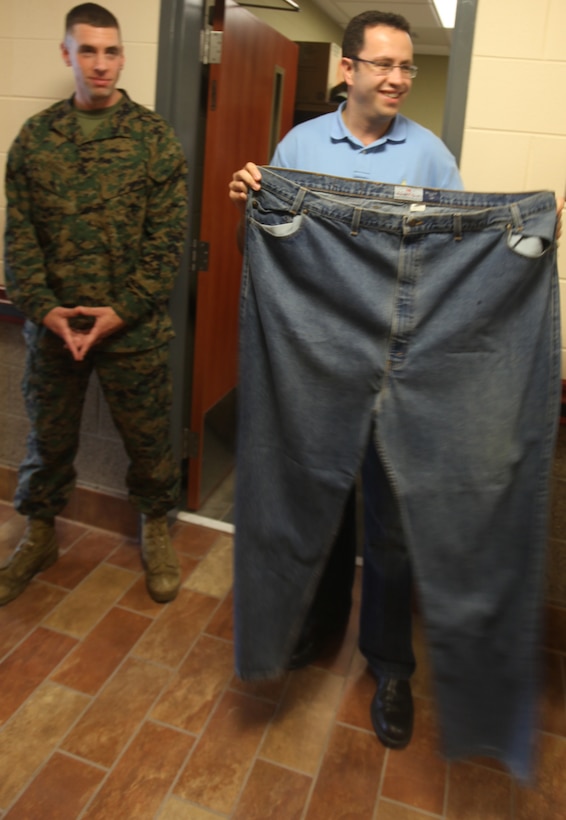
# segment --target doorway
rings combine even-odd
[[[268,162],[274,143],[292,126],[297,46],[231,0],[162,0],[156,109],[173,124],[182,141],[190,166],[189,197],[191,218],[183,268],[170,305],[176,334],[171,350],[175,393],[173,423],[175,452],[183,465],[187,485],[186,508],[230,521],[233,478],[237,350],[237,306],[241,260],[234,240],[238,216],[227,195],[227,185],[233,171],[251,158],[260,163]],[[456,158],[460,156],[477,0],[459,0],[451,51],[442,137]],[[217,45],[203,45],[209,33],[223,38],[221,63],[211,62],[210,53]],[[258,102],[265,103],[259,115],[255,113]]]

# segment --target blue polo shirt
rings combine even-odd
[[[314,118],[296,126],[284,137],[277,147],[270,164],[279,167],[356,179],[393,184],[463,190],[463,184],[454,158],[441,140],[428,129],[399,114],[394,119],[388,132],[382,137],[369,145],[363,145],[346,127],[342,118],[342,111],[347,103],[342,103],[337,111]]]

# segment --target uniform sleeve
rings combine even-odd
[[[26,170],[26,125],[22,130],[10,149],[7,160],[5,183],[7,205],[4,244],[6,289],[10,299],[27,317],[39,325],[50,310],[59,306],[59,301],[53,291],[48,287],[43,255],[32,220],[30,192]]]
[[[187,167],[180,143],[169,126],[157,143],[149,164],[148,196],[137,267],[127,278],[116,302],[109,304],[128,326],[134,324],[167,304],[178,272],[186,236],[187,222]]]

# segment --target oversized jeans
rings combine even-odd
[[[546,538],[549,475],[559,412],[559,329],[554,196],[548,192],[510,195],[409,188],[264,167],[260,192],[249,192],[240,317],[241,330],[235,557],[236,668],[242,678],[274,677],[284,670],[321,575],[371,430],[384,478],[396,498],[422,608],[434,675],[444,753],[450,758],[478,754],[501,758],[519,778],[529,776],[537,689],[537,661]]]

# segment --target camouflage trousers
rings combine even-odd
[[[122,438],[130,463],[125,477],[132,505],[141,512],[153,516],[163,515],[178,503],[180,490],[179,468],[173,456],[170,439],[170,416],[172,389],[168,357],[168,345],[164,345],[137,353],[107,353],[92,349],[83,362],[75,362],[62,344],[38,345],[30,344],[28,339],[27,357],[22,389],[31,426],[27,444],[27,454],[20,466],[14,506],[22,514],[39,518],[53,517],[62,511],[68,500],[76,478],[74,463],[79,444],[80,424],[85,397],[92,370],[96,372],[114,422]]]

